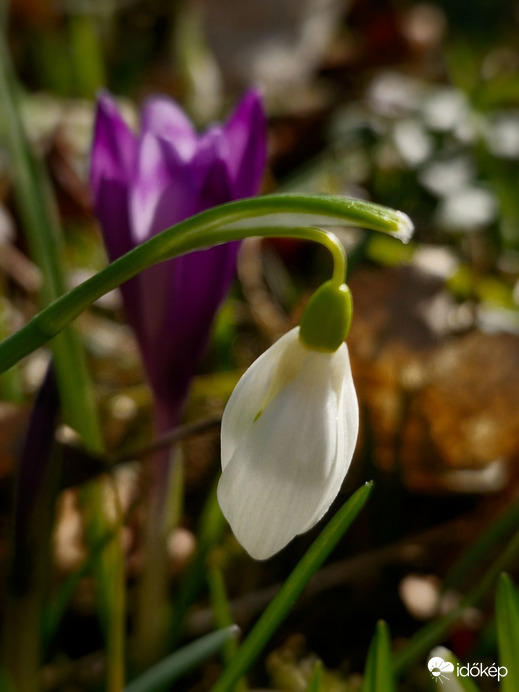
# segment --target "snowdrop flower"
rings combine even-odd
[[[301,327],[294,328],[267,350],[246,372],[231,395],[222,419],[222,475],[218,488],[218,497],[221,508],[238,540],[254,559],[270,558],[296,536],[312,528],[327,511],[337,494],[350,465],[357,438],[359,421],[358,407],[347,347],[340,336],[349,326],[349,315],[345,316],[346,327],[336,328],[337,320],[328,319],[318,299],[303,318]],[[327,324],[340,335],[328,349],[330,330],[325,329]],[[324,329],[315,330],[311,320],[319,314]]]

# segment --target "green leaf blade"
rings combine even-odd
[[[499,577],[496,599],[496,616],[500,665],[506,667],[508,671],[506,676],[501,678],[501,692],[517,692],[519,688],[519,596],[510,577],[504,573]]]
[[[0,344],[0,372],[4,372],[24,357],[49,341],[99,298],[154,264],[197,250],[251,236],[296,238],[321,243],[337,257],[337,239],[328,231],[317,228],[321,226],[359,226],[395,235],[405,242],[410,238],[413,227],[408,217],[401,212],[363,201],[344,197],[297,195],[272,195],[233,202],[210,209],[167,229],[119,258],[103,270],[56,300],[43,310],[24,327]]]
[[[234,689],[236,683],[258,657],[272,635],[288,613],[297,598],[313,575],[325,560],[352,523],[367,501],[372,489],[372,483],[367,483],[355,492],[328,523],[297,565],[257,622],[239,649],[236,656],[213,687],[211,692],[228,692]]]
[[[314,666],[310,680],[306,689],[306,692],[320,692],[322,683],[322,672],[323,666],[321,661],[317,661]]]
[[[235,625],[213,632],[184,647],[161,661],[124,687],[124,692],[152,692],[170,685],[207,658],[218,652],[225,643],[237,636],[239,630]]]
[[[382,689],[385,692],[396,692],[391,655],[391,641],[388,625],[381,619],[377,624],[376,630],[369,649],[365,669],[364,681],[363,685],[362,692],[380,692]]]

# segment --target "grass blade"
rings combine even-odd
[[[308,685],[305,692],[320,692],[322,683],[322,670],[323,666],[321,661],[317,661],[314,666],[310,680]]]
[[[443,591],[457,589],[465,577],[479,564],[488,559],[488,555],[503,538],[517,529],[519,525],[519,501],[515,501],[496,517],[480,536],[461,556],[449,571],[444,580],[442,587]]]
[[[246,672],[259,655],[271,637],[288,613],[293,604],[312,576],[322,564],[352,523],[367,501],[372,489],[372,483],[367,483],[356,491],[329,522],[297,565],[257,622],[240,648],[236,656],[213,687],[211,692],[228,692],[234,689],[235,684]]]
[[[0,34],[0,105],[13,165],[17,201],[31,253],[41,270],[44,278],[41,302],[45,304],[58,300],[65,290],[66,283],[62,268],[63,238],[55,202],[44,168],[32,153],[24,133],[18,103],[20,90],[11,63],[5,37]],[[104,513],[104,490],[100,484],[93,483],[82,490],[83,505],[89,511],[85,513],[86,531],[90,544],[97,544],[110,528],[114,528],[114,539],[99,557],[95,565],[102,622],[106,623],[106,634],[108,649],[108,690],[118,692],[123,685],[124,575],[122,550],[119,533],[119,519],[111,526]],[[53,358],[63,414],[66,421],[80,436],[88,451],[103,454],[104,443],[91,381],[82,344],[73,326],[66,326],[52,341]],[[51,512],[55,502],[49,500],[48,508]]]
[[[211,633],[197,640],[164,659],[130,683],[124,688],[124,692],[152,692],[169,685],[207,658],[215,653],[230,640],[238,635],[239,630],[235,625]]]
[[[519,596],[508,574],[502,574],[499,579],[496,598],[496,615],[500,665],[508,668],[508,673],[501,681],[501,692],[517,692],[519,688]]]
[[[396,692],[391,655],[391,640],[388,626],[384,621],[380,620],[377,624],[376,630],[369,649],[366,664],[362,692],[380,692],[382,689],[385,692]]]
[[[447,614],[434,620],[426,625],[412,637],[404,648],[395,655],[393,660],[395,673],[399,674],[409,667],[418,658],[424,655],[448,633],[455,622],[459,620],[466,608],[477,604],[490,591],[499,575],[519,554],[519,532],[517,532],[505,548],[491,565],[477,584],[461,601],[457,607]]]

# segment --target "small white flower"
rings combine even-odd
[[[344,342],[333,354],[311,350],[300,342],[298,326],[281,338],[248,369],[236,387],[226,407],[222,422],[222,475],[218,488],[218,497],[221,508],[238,540],[254,559],[266,559],[275,554],[297,535],[309,530],[321,519],[338,493],[351,461],[358,434],[358,405],[352,377],[347,347]]]

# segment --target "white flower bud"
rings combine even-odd
[[[218,498],[222,511],[239,541],[254,559],[266,559],[275,554],[297,535],[312,528],[327,511],[338,492],[351,462],[358,434],[358,405],[352,377],[347,347],[344,342],[334,353],[317,352],[300,343],[298,326],[281,338],[248,369],[236,387],[226,407],[222,422],[222,475],[218,488]]]

